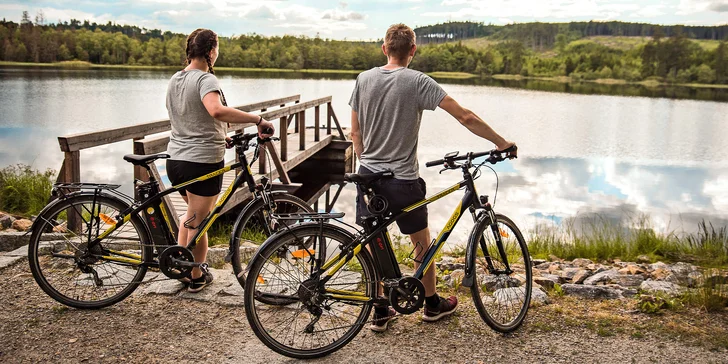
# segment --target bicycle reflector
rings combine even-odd
[[[107,215],[102,213],[99,213],[99,218],[105,222],[107,224],[113,225],[116,224],[116,221]]]
[[[311,249],[301,249],[299,250],[293,251],[291,254],[293,258],[300,259],[302,259],[306,257],[311,256],[315,254],[315,251]]]

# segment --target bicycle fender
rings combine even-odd
[[[465,275],[460,285],[467,287],[471,287],[474,281],[474,277],[476,273],[475,262],[479,240],[479,236],[475,237],[475,232],[480,224],[490,223],[489,217],[486,213],[478,218],[478,219],[474,225],[472,232],[470,235],[466,251],[465,264]]]
[[[254,253],[250,260],[251,263],[243,271],[247,273],[252,264],[268,246],[273,244],[279,238],[287,234],[295,234],[299,230],[305,229],[311,227],[321,228],[322,224],[319,222],[302,222],[304,223],[299,223],[279,231],[270,236]],[[341,227],[327,223],[323,223],[323,228],[335,230],[345,235],[348,239],[354,240],[355,236],[347,230]]]

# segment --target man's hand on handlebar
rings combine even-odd
[[[500,152],[507,151],[507,156],[506,156],[508,159],[512,159],[517,158],[517,150],[516,143],[514,142],[507,142],[501,146],[497,146],[497,151]],[[514,150],[509,150],[507,149],[512,149],[511,148]]]
[[[273,123],[264,119],[262,119],[260,123],[259,123],[257,127],[258,129],[258,137],[262,139],[265,139],[270,137],[274,135],[275,129]]]

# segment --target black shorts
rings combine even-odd
[[[199,163],[186,161],[172,160],[167,159],[166,164],[167,175],[173,186],[186,182],[207,174],[211,173],[224,167],[224,160],[217,163]],[[209,197],[214,196],[220,193],[222,187],[223,175],[221,175],[202,181],[191,184],[179,190],[180,194],[186,196],[188,191],[195,195]]]
[[[421,177],[415,180],[383,179],[373,183],[372,188],[376,194],[384,197],[388,200],[389,211],[396,213],[409,206],[425,199],[426,193],[426,183]],[[422,230],[428,227],[428,215],[427,206],[423,206],[399,218],[396,222],[400,230],[404,234],[412,234]],[[356,219],[357,224],[362,225],[362,217],[370,215],[364,202],[363,197],[363,193],[357,189],[357,196]],[[363,174],[373,173],[365,167],[360,167],[358,173]]]

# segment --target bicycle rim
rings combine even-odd
[[[245,288],[245,302],[246,314],[253,330],[260,340],[273,350],[285,356],[304,359],[325,356],[339,349],[355,337],[361,329],[370,313],[372,305],[368,301],[376,291],[375,273],[368,251],[362,251],[337,271],[325,285],[326,294],[310,281],[313,260],[320,257],[326,259],[339,255],[339,246],[350,241],[349,237],[337,231],[313,227],[291,228],[291,233],[282,234],[265,248],[252,262]],[[261,295],[276,296],[284,295],[296,299],[293,303],[286,305],[270,304],[260,299]],[[331,290],[346,291],[346,295],[359,295],[365,302],[331,298]],[[312,240],[311,248],[301,249],[301,240]],[[321,255],[322,240],[319,235],[323,235],[323,243],[326,247],[325,257]],[[312,304],[313,297],[320,297],[320,303]]]
[[[475,277],[471,290],[475,305],[482,319],[493,329],[499,332],[506,333],[516,330],[523,322],[526,316],[530,302],[532,286],[532,278],[530,258],[525,241],[516,225],[507,217],[500,215],[496,215],[496,230],[492,229],[489,219],[485,219],[475,226],[471,240],[470,253],[475,255]],[[497,246],[496,233],[502,244],[502,250]]]
[[[151,255],[151,248],[145,245],[148,240],[146,231],[140,219],[136,216],[105,238],[93,251],[83,264],[79,264],[79,259],[87,249],[89,238],[94,239],[115,223],[115,218],[125,207],[124,203],[102,196],[96,196],[96,203],[92,195],[82,195],[60,201],[54,206],[38,217],[39,221],[34,228],[29,245],[29,261],[31,270],[36,281],[47,294],[56,300],[71,307],[89,309],[101,308],[119,302],[133,292],[142,280],[146,272],[146,267],[136,264],[122,263],[106,260],[102,256],[114,256],[127,258],[140,262],[146,261]],[[81,224],[75,231],[68,227],[69,217],[72,213],[79,217]],[[120,255],[109,253],[112,251],[120,252]]]

